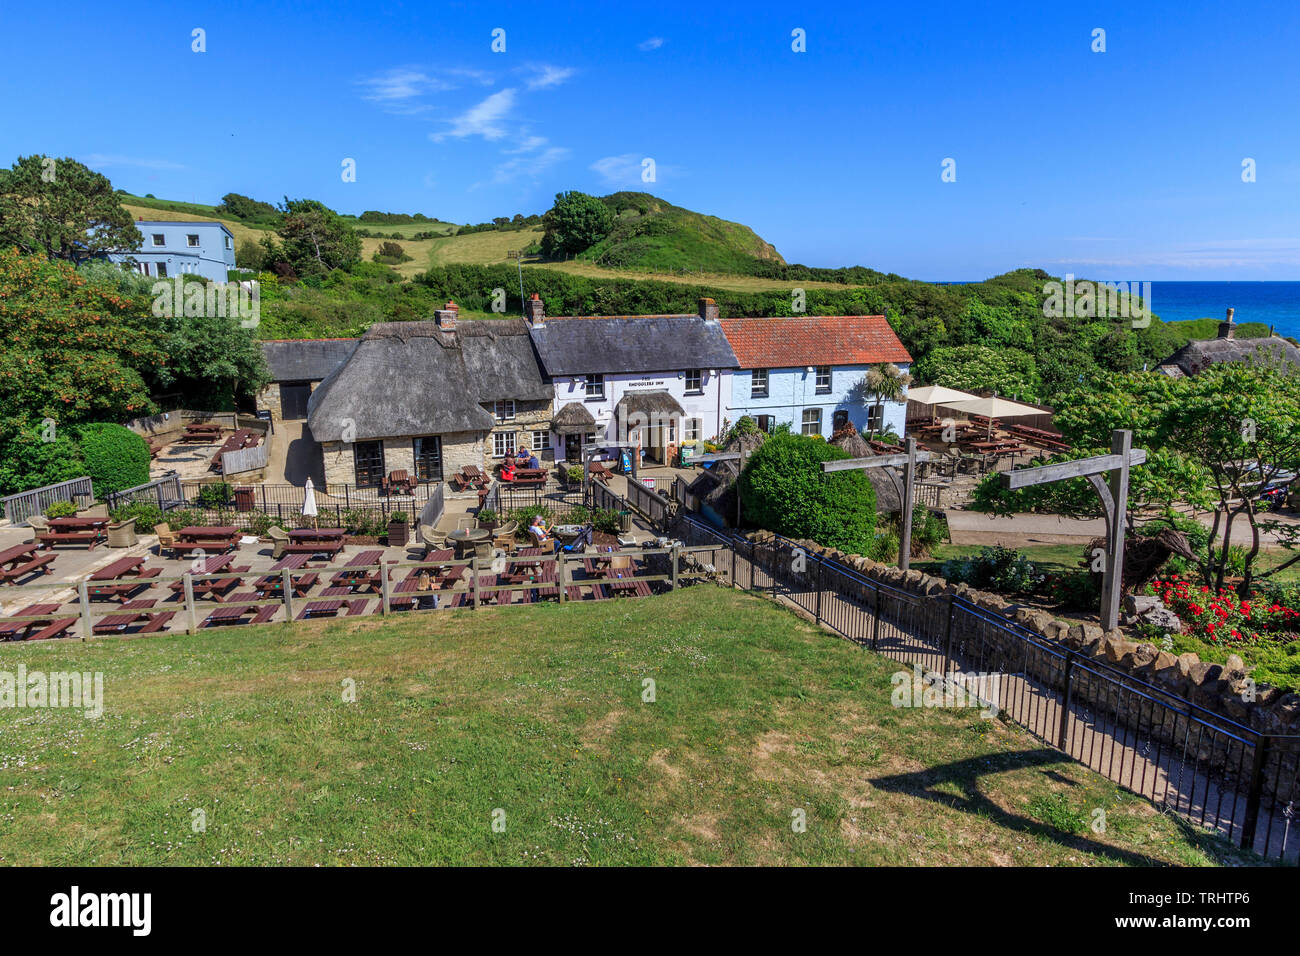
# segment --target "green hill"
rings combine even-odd
[[[639,192],[621,192],[600,198],[612,209],[617,222],[608,236],[581,254],[579,258],[605,267],[660,272],[683,271],[753,275],[762,264],[784,265],[784,261],[775,248],[744,225],[678,207],[647,193]]]

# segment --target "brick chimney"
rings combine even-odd
[[[1217,339],[1234,339],[1235,325],[1233,321],[1234,309],[1229,307],[1226,312],[1226,319],[1219,323]]]
[[[534,327],[544,327],[544,307],[542,301],[537,293],[533,293],[530,299],[525,301],[525,316],[528,323]]]
[[[435,319],[440,330],[445,331],[454,331],[457,323],[458,307],[454,302],[449,300],[443,309],[435,310]]]
[[[711,298],[701,298],[698,300],[699,308],[699,315],[707,322],[717,322],[719,318],[719,311],[715,301]]]

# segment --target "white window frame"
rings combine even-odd
[[[233,239],[229,236],[225,236],[224,239],[225,245],[225,249],[229,250],[233,248]]]
[[[516,415],[516,405],[514,400],[498,400],[493,403],[493,413],[494,417],[497,422],[507,422],[515,419]],[[508,414],[503,414],[503,408],[508,410]]]
[[[812,408],[810,409],[804,409],[801,416],[801,434],[807,436],[818,435],[822,435],[822,409],[818,408]],[[815,430],[809,430],[809,428],[815,425]]]
[[[597,401],[604,400],[605,396],[605,383],[603,374],[594,374],[586,376],[585,387],[585,400],[590,401]]]
[[[530,449],[534,452],[550,450],[552,448],[551,437],[551,432],[548,430],[533,430],[531,433],[531,442]]]
[[[201,246],[201,243],[199,234],[187,234],[187,246],[193,248],[197,248]]]
[[[153,247],[164,247],[166,244],[165,234],[151,234],[151,239]]]
[[[832,388],[832,366],[818,366],[815,370],[815,391],[819,393],[829,393]],[[823,375],[825,378],[825,385],[822,384]]]
[[[683,441],[700,440],[702,436],[702,419],[698,418],[687,418],[683,420]]]
[[[704,378],[702,369],[689,369],[684,372],[685,383],[684,388],[685,394],[694,394],[698,395],[703,393],[703,380]]]
[[[493,458],[503,458],[515,454],[517,448],[516,439],[516,433],[511,431],[492,432],[493,444]]]
[[[751,398],[768,397],[769,391],[769,369],[751,369]],[[762,383],[761,388],[758,383],[760,374]]]

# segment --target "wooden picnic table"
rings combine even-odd
[[[106,538],[109,518],[77,516],[60,518],[50,519],[48,523],[48,530],[37,533],[35,537],[39,548],[52,548],[58,544],[88,544],[88,550],[93,550],[96,545]]]
[[[329,541],[341,539],[346,535],[346,528],[298,528],[287,532],[291,540],[300,542],[321,541]]]
[[[338,598],[333,599],[308,602],[295,619],[302,620],[318,617],[335,617],[342,608],[347,605],[349,617],[363,612],[369,600],[363,599],[348,601]]]
[[[345,564],[345,569],[336,573],[330,580],[332,586],[354,587],[364,585],[381,585],[381,579],[378,573],[371,574],[371,568],[379,566],[384,554],[383,550],[366,550],[355,555]]]
[[[31,605],[21,610],[14,616],[34,618],[27,621],[0,622],[0,640],[41,640],[60,636],[78,621],[78,617],[54,618],[60,607],[58,603]]]
[[[166,625],[178,612],[174,610],[166,611],[154,611],[155,600],[134,600],[123,604],[119,612],[105,617],[91,627],[94,634],[101,634],[123,630],[137,623],[143,622],[145,626],[135,630],[136,634],[156,633],[162,630]]]
[[[129,594],[149,585],[149,580],[161,575],[162,567],[144,569],[145,557],[122,557],[87,577],[87,590],[89,598],[104,597],[123,601]],[[133,578],[136,580],[124,581],[115,579]]]
[[[267,623],[279,609],[279,605],[267,605],[259,608],[246,604],[239,605],[227,604],[213,610],[201,624],[200,628],[216,626],[250,623]],[[243,620],[249,614],[253,615],[250,621]]]
[[[37,555],[39,542],[34,541],[29,544],[14,546],[0,552],[0,582],[16,584],[19,577],[38,572],[48,574],[52,573],[51,565],[55,559],[55,555],[51,553]]]
[[[177,531],[177,543],[173,551],[178,554],[199,550],[212,550],[223,551],[231,549],[237,545],[240,534],[239,528],[232,526],[190,526]]]

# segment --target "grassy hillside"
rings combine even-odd
[[[153,205],[147,206],[141,205],[133,198],[128,201],[123,200],[123,207],[132,214],[133,219],[191,221],[217,221],[226,226],[234,236],[236,247],[245,240],[259,242],[268,230],[248,226],[236,220],[221,217],[213,213]],[[176,206],[194,206],[194,204],[172,204]]]
[[[0,710],[0,863],[24,865],[713,864],[1009,865],[1208,864],[1243,860],[1236,851],[1106,782],[1019,731],[970,710],[895,709],[890,703],[892,663],[811,627],[763,599],[701,585],[655,599],[359,619],[132,640],[61,641],[5,646],[9,667],[103,672],[106,710],[97,722],[67,710]],[[1088,828],[1096,807],[1106,811],[1106,833]],[[642,700],[645,678],[655,680],[655,702]],[[806,813],[806,833],[791,827],[796,810]],[[206,831],[194,833],[195,810],[206,816]],[[343,701],[344,682],[355,685],[355,703]]]
[[[678,207],[647,193],[622,192],[601,198],[617,216],[615,226],[607,237],[581,254],[581,259],[601,266],[663,272],[685,270],[748,275],[754,272],[755,262],[785,263],[774,247],[760,238],[747,226]]]

